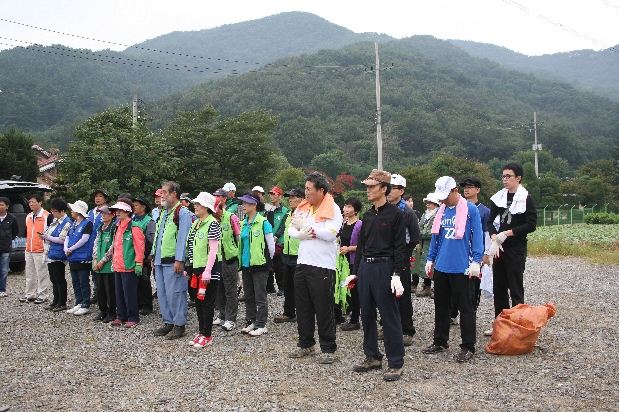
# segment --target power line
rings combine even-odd
[[[555,26],[575,35],[579,37],[587,40],[616,53],[619,53],[619,49],[608,45],[593,38],[568,27],[545,16],[528,9],[520,4],[512,0],[502,0],[505,2],[516,7],[525,12],[536,15],[539,18]]]
[[[613,4],[608,1],[604,0],[601,0],[602,3],[610,7],[615,9],[615,10],[619,11],[619,7],[617,7],[617,6]]]

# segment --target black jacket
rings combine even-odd
[[[13,239],[17,238],[19,233],[19,227],[16,217],[9,213],[8,212],[4,219],[0,224],[0,253],[7,253],[11,252]]]

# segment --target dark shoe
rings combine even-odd
[[[346,318],[342,316],[342,317],[335,319],[335,324],[338,325],[342,324],[346,322]]]
[[[266,292],[270,294],[275,294],[276,292],[275,288],[274,287],[272,288],[268,288],[267,287]]]
[[[168,340],[172,340],[181,338],[186,335],[185,326],[178,326],[174,325],[173,328],[170,333],[168,333],[165,339]]]
[[[441,346],[433,344],[422,350],[422,353],[427,354],[433,354],[442,352],[448,349],[449,345]]]
[[[101,321],[104,323],[109,323],[115,319],[115,316],[106,315]]]
[[[46,310],[51,311],[59,305],[57,303],[53,303],[43,308]]]
[[[153,298],[157,298],[157,292],[155,291],[152,296]]]
[[[412,346],[413,342],[413,338],[412,336],[404,335],[403,338],[403,342],[404,346]]]
[[[139,310],[139,314],[142,315],[148,315],[152,313],[153,311],[150,309],[147,308],[143,308]]]
[[[400,379],[403,371],[403,368],[388,368],[388,370],[384,373],[383,378],[386,381],[395,381]]]
[[[334,354],[332,353],[322,353],[315,357],[316,362],[322,364],[330,364],[334,363],[335,359]]]
[[[94,319],[93,317],[93,321],[102,321],[106,316],[107,315],[103,312],[100,312]]]
[[[382,329],[382,328],[378,331],[377,335],[377,339],[380,340],[384,340],[384,333]]]
[[[243,296],[239,296],[238,299],[239,302],[242,302],[246,300],[246,298],[243,294]]]
[[[163,326],[157,329],[153,332],[155,336],[165,336],[172,331],[172,330],[174,326],[169,324],[164,324]]]
[[[415,295],[418,297],[428,297],[432,295],[432,291],[430,286],[424,286],[422,290]]]
[[[67,310],[69,308],[65,305],[59,305],[52,309],[53,312],[62,312]]]
[[[90,302],[91,304],[98,303],[98,297],[97,295],[93,295],[90,300]]]
[[[461,348],[461,349],[460,353],[454,356],[454,359],[459,362],[465,362],[471,360],[475,353],[471,351],[467,348]]]
[[[277,292],[277,296],[279,296],[279,297],[283,296],[283,290],[282,292],[281,290]]]
[[[365,358],[360,364],[354,365],[353,370],[357,372],[366,372],[372,369],[382,369],[382,361],[375,358],[371,356],[366,356]]]
[[[273,318],[274,323],[281,323],[290,322],[294,322],[296,321],[296,317],[289,317],[285,315],[280,315]]]
[[[360,323],[356,322],[358,323],[345,322],[341,327],[341,330],[344,331],[350,331],[359,330],[360,328]]]

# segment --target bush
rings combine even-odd
[[[586,215],[584,220],[586,224],[619,224],[619,215],[614,213],[592,213]]]

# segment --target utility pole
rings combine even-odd
[[[133,126],[136,126],[138,117],[138,96],[136,92],[133,97]]]
[[[376,123],[377,127],[377,140],[378,162],[378,169],[383,171],[382,160],[382,120],[380,98],[380,80],[379,76],[380,70],[378,48],[378,42],[375,43],[376,63],[375,69],[376,75],[376,89],[377,119]]]
[[[535,155],[535,168],[536,178],[540,179],[539,178],[538,156],[538,151],[542,150],[542,145],[538,143],[537,131],[537,127],[536,112],[534,112],[534,132],[535,142],[533,146],[533,150]]]

